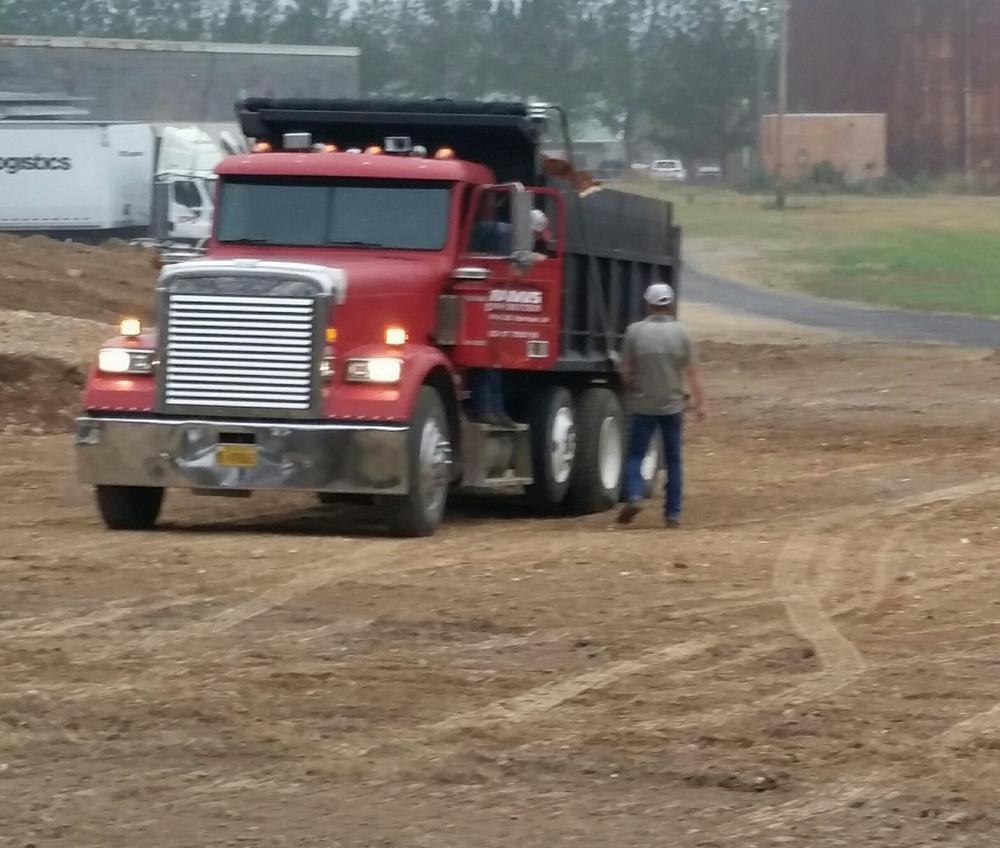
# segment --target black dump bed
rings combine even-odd
[[[315,142],[335,144],[342,149],[380,145],[387,136],[407,136],[430,151],[450,146],[461,159],[491,167],[499,182],[520,182],[527,186],[547,186],[563,193],[567,217],[567,257],[563,303],[562,367],[572,370],[607,367],[607,350],[617,348],[626,325],[641,316],[641,294],[651,281],[666,281],[678,289],[680,232],[674,224],[671,203],[599,187],[581,194],[572,183],[545,175],[541,144],[548,123],[538,110],[520,102],[460,101],[441,99],[289,99],[251,98],[238,102],[237,113],[245,136],[280,147],[284,132],[310,132]]]
[[[501,181],[517,181],[529,185],[537,185],[537,152],[542,125],[529,119],[527,105],[520,103],[438,100],[356,99],[322,100],[249,98],[236,105],[244,135],[279,146],[285,132],[310,132],[316,142],[335,144],[341,149],[381,145],[387,136],[406,136],[431,151],[444,147],[453,148],[460,159],[481,163],[490,167]]]

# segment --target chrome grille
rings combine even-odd
[[[167,303],[163,397],[166,407],[218,407],[303,411],[311,408],[313,385],[313,338],[315,323],[315,301],[308,297],[267,297],[169,293]]]

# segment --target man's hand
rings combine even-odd
[[[691,389],[690,394],[694,401],[693,410],[697,420],[700,423],[705,421],[708,417],[707,404],[705,398],[705,393],[702,386],[698,369],[695,365],[691,364],[685,368],[685,377],[687,382]]]

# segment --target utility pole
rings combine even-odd
[[[785,210],[787,203],[787,189],[786,184],[784,139],[785,121],[788,105],[789,22],[789,0],[779,0],[781,21],[780,26],[778,99],[778,110],[775,145],[776,159],[775,192],[775,207],[779,210]]]
[[[973,70],[973,36],[972,5],[971,0],[965,0],[963,12],[963,41],[964,87],[963,110],[963,162],[966,182],[971,187],[975,180],[975,173],[973,157],[974,105]]]
[[[758,132],[762,126],[761,122],[766,111],[768,43],[768,19],[770,8],[766,2],[759,2],[757,13],[757,44],[756,93],[755,114]]]

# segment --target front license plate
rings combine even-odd
[[[219,467],[236,468],[255,468],[258,464],[258,448],[254,445],[232,444],[217,445],[216,454],[216,463]]]

